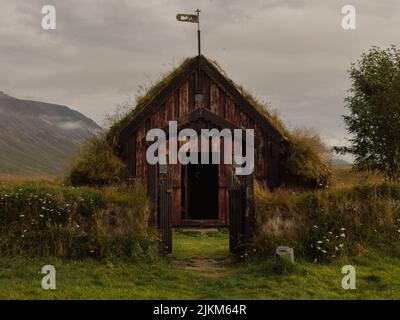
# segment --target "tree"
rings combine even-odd
[[[361,170],[368,170],[382,172],[390,181],[400,181],[400,50],[393,46],[386,49],[375,47],[371,48],[368,52],[363,54],[357,62],[352,64],[349,72],[352,83],[350,90],[350,96],[345,99],[346,105],[351,114],[343,116],[348,132],[352,134],[350,147],[335,148],[335,150],[342,153],[349,152],[353,153],[355,157],[355,167]]]

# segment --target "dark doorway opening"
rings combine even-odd
[[[182,167],[182,178],[181,182],[182,192],[182,205],[183,209],[182,216],[183,219],[203,219],[201,220],[215,219],[219,219],[218,182],[218,164],[189,164]]]

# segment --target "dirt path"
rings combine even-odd
[[[229,257],[228,244],[228,236],[226,233],[213,231],[212,233],[208,234],[203,231],[198,234],[176,233],[174,235],[174,252],[172,256],[174,265],[179,268],[182,268],[206,277],[222,277],[228,274],[232,269],[232,265]]]

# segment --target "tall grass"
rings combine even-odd
[[[143,187],[137,185],[128,193],[123,193],[111,188],[100,191],[87,188],[66,187],[36,183],[18,183],[0,182],[0,256],[10,255],[29,256],[51,256],[73,258],[91,257],[95,258],[114,257],[133,260],[150,258],[156,248],[147,223],[150,210],[150,203]]]
[[[399,254],[400,228],[400,186],[392,184],[372,184],[332,190],[317,191],[300,194],[292,194],[284,190],[272,193],[257,187],[256,194],[256,216],[258,228],[258,232],[254,239],[254,244],[258,252],[269,255],[273,254],[277,245],[289,245],[295,249],[296,254],[316,261],[323,261],[332,260],[344,255],[356,255],[373,248],[394,254]]]
[[[82,185],[95,186],[100,186],[118,184],[126,180],[127,176],[127,168],[120,158],[115,155],[113,148],[107,141],[105,136],[100,136],[92,139],[82,147],[80,151],[71,162],[69,171],[65,180],[66,183],[76,186]]]

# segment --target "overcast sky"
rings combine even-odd
[[[199,6],[201,11],[203,53],[218,62],[234,80],[277,109],[290,127],[313,127],[332,145],[343,144],[346,133],[341,117],[345,110],[343,101],[349,87],[347,70],[352,62],[373,45],[385,47],[399,42],[400,31],[400,0],[362,0],[358,1],[322,0],[205,0],[201,1],[183,0],[45,0],[0,0],[0,90],[13,96],[67,105],[103,124],[104,114],[112,112],[117,104],[135,97],[139,86],[147,83],[186,57],[196,55],[196,25],[176,22],[176,13],[190,13]],[[44,31],[41,27],[41,7],[48,4],[55,5],[57,16],[57,30]],[[346,31],[341,27],[342,5],[353,4],[357,11],[357,30]]]

